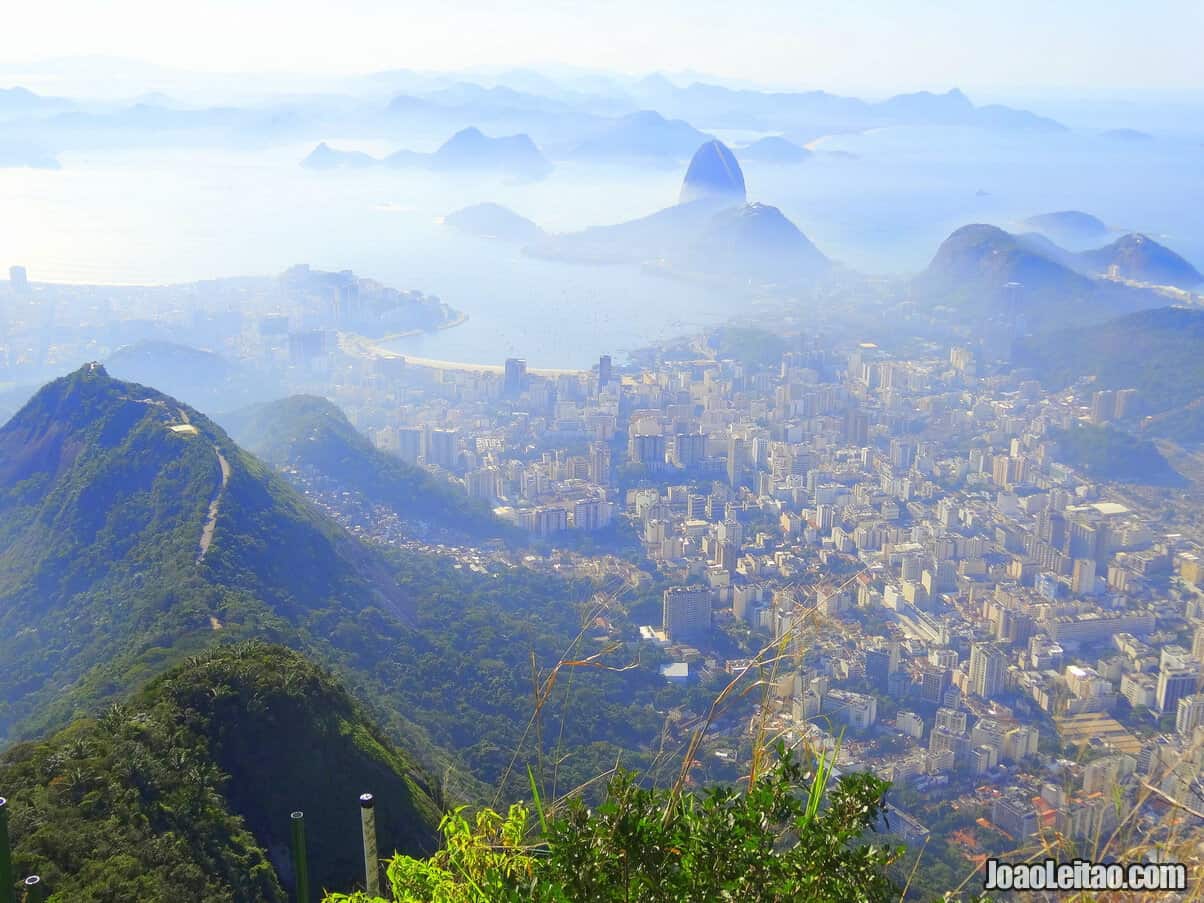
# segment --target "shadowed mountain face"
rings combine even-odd
[[[695,153],[686,172],[678,202],[684,204],[703,199],[721,200],[733,204],[743,204],[746,199],[746,189],[742,171],[734,155],[723,143],[713,140],[701,146]]]
[[[349,613],[373,607],[400,625],[412,619],[414,606],[396,584],[393,565],[319,514],[267,468],[235,446],[221,429],[196,411],[150,388],[113,379],[95,363],[42,388],[0,432],[0,659],[10,664],[0,672],[0,739],[36,726],[59,723],[85,700],[104,698],[127,687],[148,664],[227,638],[264,633],[290,635],[306,632],[335,599]]]
[[[487,505],[467,497],[462,488],[376,448],[366,437],[357,431],[339,408],[326,399],[313,396],[293,396],[273,402],[254,406],[222,418],[239,443],[256,455],[275,465],[316,475],[340,491],[356,493],[369,503],[387,506],[406,524],[432,527],[472,537],[508,535],[507,526],[493,516]]]
[[[1090,290],[1090,280],[1045,256],[998,227],[981,224],[960,227],[943,242],[921,279],[927,286],[955,288],[965,286],[978,290],[1051,291],[1077,296]]]
[[[760,281],[791,282],[816,276],[828,269],[830,262],[800,230],[775,207],[756,203],[723,210],[715,214],[689,249],[689,265],[702,271],[731,277],[756,278]]]
[[[1118,277],[1151,284],[1172,286],[1187,290],[1198,288],[1204,281],[1204,277],[1186,260],[1175,252],[1144,235],[1134,233],[1123,236],[1108,246],[1078,255],[1084,266],[1095,273],[1106,274],[1115,266]]]
[[[382,851],[396,848],[419,856],[433,850],[439,810],[426,788],[426,780],[387,740],[339,684],[296,652],[260,642],[225,646],[187,660],[96,720],[81,719],[51,738],[13,748],[0,761],[0,781],[9,793],[15,863],[25,872],[38,872],[61,900],[166,900],[229,903],[290,900],[294,871],[288,851],[291,810],[305,811],[310,880],[318,887],[351,887],[363,874],[357,796],[369,787],[381,800],[376,825]]]
[[[1028,337],[1017,345],[1015,363],[1032,370],[1049,390],[1058,390],[1090,377],[1093,389],[1136,389],[1136,397],[1131,407],[1145,433],[1191,443],[1204,442],[1204,360],[1198,351],[1204,344],[1204,311],[1186,308],[1164,307],[1134,313],[1102,323]]]

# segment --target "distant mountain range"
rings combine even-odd
[[[959,90],[953,89],[943,94],[927,92],[899,95],[880,102],[873,102],[816,91],[804,92],[774,92],[734,89],[711,84],[695,83],[681,89],[664,79],[648,79],[636,85],[632,92],[639,101],[648,102],[666,114],[692,120],[707,121],[726,128],[774,128],[788,133],[817,135],[833,131],[847,131],[902,124],[922,125],[926,124],[957,125],[1010,130],[1060,131],[1065,127],[1054,120],[1025,111],[998,105],[976,106]]]
[[[87,102],[43,97],[17,87],[0,96],[0,115],[11,147],[43,148],[38,157],[22,154],[26,160],[52,161],[61,151],[81,148],[166,145],[260,147],[273,142],[316,141],[325,135],[345,135],[361,139],[399,141],[416,132],[475,130],[514,137],[526,135],[544,160],[517,145],[505,153],[515,155],[507,166],[530,178],[546,168],[547,159],[673,165],[685,160],[710,135],[693,124],[705,123],[708,129],[747,129],[774,134],[774,138],[737,151],[746,160],[783,163],[806,159],[803,144],[819,136],[894,126],[953,126],[1044,134],[1064,130],[1060,123],[1032,112],[998,105],[976,105],[959,90],[905,94],[874,102],[817,91],[783,92],[736,89],[698,81],[683,87],[656,75],[632,84],[600,77],[586,87],[579,79],[571,86],[535,72],[516,78],[515,85],[478,83],[461,77],[395,72],[370,75],[345,84],[339,92],[281,96],[253,105],[188,105],[161,93],[145,93],[134,102]],[[372,157],[328,146],[309,162],[315,167],[370,165]],[[460,165],[404,150],[388,161],[393,165]],[[471,168],[483,165],[480,147],[469,152]],[[379,93],[392,84],[401,90],[386,101]]]
[[[457,132],[430,155],[403,149],[380,160],[364,152],[335,149],[322,142],[301,162],[302,167],[318,170],[365,168],[380,165],[395,167],[422,167],[440,171],[485,172],[528,178],[542,178],[552,169],[551,165],[527,135],[521,134],[491,138],[473,126]]]

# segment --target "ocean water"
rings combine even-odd
[[[534,367],[586,367],[604,352],[619,356],[636,347],[740,314],[741,300],[625,267],[580,266],[527,258],[512,244],[461,235],[438,221],[450,211],[481,201],[501,202],[553,232],[622,221],[666,206],[676,199],[682,171],[561,164],[547,180],[531,183],[380,169],[312,173],[297,165],[312,145],[253,151],[165,148],[63,154],[61,171],[0,169],[0,266],[24,264],[35,281],[167,283],[231,275],[276,273],[300,261],[325,269],[351,269],[395,286],[436,294],[470,316],[462,326],[398,343],[397,349],[428,357],[488,364],[521,355]],[[1204,147],[1193,137],[1130,144],[1084,132],[1049,135],[1003,135],[968,129],[910,127],[831,137],[818,143],[816,158],[792,167],[749,163],[744,169],[751,199],[777,205],[826,253],[857,269],[875,274],[918,272],[948,232],[970,221],[1013,227],[1026,216],[1058,209],[1084,209],[1120,230],[1146,231],[1204,269]]]

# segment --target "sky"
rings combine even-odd
[[[977,0],[727,0],[430,0],[426,2],[363,0],[187,0],[15,0],[7,5],[0,37],[0,63],[12,72],[12,64],[88,55],[117,57],[206,72],[288,72],[338,76],[386,69],[455,70],[483,66],[536,67],[561,64],[633,74],[690,70],[764,86],[824,89],[874,95],[957,86],[970,91],[1022,95],[1043,91],[1132,96],[1202,92],[1204,83],[1204,2],[1196,0],[1016,0],[988,3]]]

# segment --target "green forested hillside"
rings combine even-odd
[[[247,408],[223,418],[233,436],[246,450],[275,465],[312,470],[335,485],[392,509],[404,522],[423,522],[471,536],[508,536],[514,531],[493,515],[485,503],[470,498],[458,487],[381,450],[355,429],[340,409],[322,397],[299,395]]]
[[[1035,336],[1018,343],[1015,356],[1016,365],[1033,369],[1040,380],[1051,389],[1063,388],[1082,378],[1091,378],[1091,389],[1137,389],[1136,409],[1150,420],[1142,425],[1145,433],[1192,443],[1204,440],[1204,421],[1199,412],[1200,399],[1204,398],[1204,359],[1199,352],[1204,340],[1204,311],[1186,308],[1164,307],[1120,317],[1097,325],[1058,331]]]
[[[293,651],[257,642],[224,647],[191,659],[157,679],[126,702],[109,707],[99,717],[79,720],[47,739],[13,746],[0,761],[0,788],[8,796],[16,874],[41,874],[59,903],[282,901],[294,875],[288,850],[289,812],[299,809],[306,813],[311,879],[317,887],[354,887],[362,874],[357,796],[369,790],[380,798],[377,824],[382,852],[397,849],[419,855],[433,851],[439,811],[421,777],[329,676]]]
[[[1091,425],[1077,425],[1071,429],[1056,431],[1051,436],[1057,443],[1060,459],[1086,473],[1096,479],[1169,486],[1184,485],[1186,481],[1173,468],[1153,443],[1112,427]]]
[[[248,635],[285,636],[304,629],[333,605],[348,614],[372,607],[386,612],[400,623],[412,620],[414,607],[391,579],[391,564],[326,521],[259,462],[243,453],[208,419],[153,390],[111,379],[94,365],[44,387],[0,432],[0,659],[10,664],[0,673],[0,737],[63,722],[94,701],[134,685],[172,658],[214,642]]]

